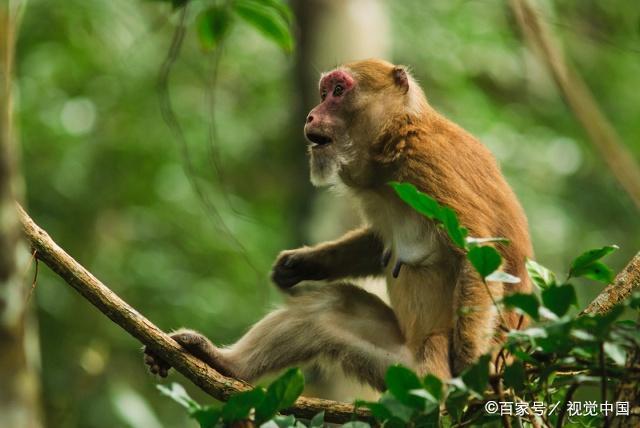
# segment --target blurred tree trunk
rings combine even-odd
[[[378,0],[294,0],[292,4],[298,25],[298,43],[296,63],[297,83],[301,101],[295,124],[301,131],[308,111],[320,101],[317,86],[319,74],[345,62],[373,57],[388,58],[390,44],[388,15],[382,1]],[[304,214],[307,221],[302,238],[308,244],[335,238],[358,225],[361,221],[352,204],[326,190],[319,190],[308,200]],[[371,397],[374,393],[369,387],[364,390],[356,383],[345,381],[343,375],[337,373],[311,374],[312,383],[308,386],[307,394],[340,400]],[[368,280],[359,284],[377,294],[386,294],[383,281]],[[297,152],[304,152],[304,143],[301,136]]]
[[[16,146],[12,122],[12,71],[15,42],[20,5],[17,1],[3,1],[0,11],[0,187],[0,427],[23,428],[40,427],[39,394],[39,385],[34,358],[34,347],[27,344],[36,343],[35,336],[31,330],[33,323],[28,321],[26,299],[27,295],[22,285],[21,274],[26,266],[26,247],[21,238],[16,205],[22,182],[19,177],[17,166]]]

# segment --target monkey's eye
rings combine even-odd
[[[339,84],[335,86],[333,92],[333,96],[340,96],[342,95],[344,91],[344,87],[341,85]]]
[[[325,89],[324,88],[321,92],[321,100],[324,101],[327,95],[327,90]]]

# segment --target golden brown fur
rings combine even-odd
[[[322,76],[320,84],[322,102],[309,113],[305,130],[310,146],[311,175],[313,183],[344,186],[358,202],[368,225],[331,242],[283,252],[275,262],[272,278],[282,289],[292,289],[291,302],[260,321],[237,343],[222,350],[194,331],[177,332],[176,340],[218,369],[248,380],[287,366],[328,359],[339,362],[346,372],[380,389],[384,388],[384,372],[390,363],[403,363],[423,373],[430,372],[445,378],[458,373],[500,339],[499,320],[486,288],[462,253],[435,224],[403,203],[386,183],[390,181],[409,182],[455,211],[474,237],[506,237],[511,244],[496,246],[505,259],[504,270],[523,279],[520,284],[488,283],[495,300],[512,291],[531,291],[524,268],[525,257],[533,256],[524,213],[490,152],[471,135],[435,111],[428,103],[421,89],[405,69],[377,59],[350,63]],[[369,275],[385,275],[391,307],[361,289],[348,284],[309,286],[295,285],[304,280],[332,280]],[[166,374],[167,366],[152,355],[147,360],[153,371]],[[516,328],[518,317],[505,312],[507,328]]]

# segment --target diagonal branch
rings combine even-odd
[[[123,300],[57,245],[46,232],[37,225],[22,208],[18,206],[19,215],[26,237],[37,254],[38,259],[42,261],[100,311],[143,344],[149,347],[200,388],[215,398],[224,401],[234,394],[251,388],[250,384],[231,378],[225,377],[203,362],[185,352],[176,342]],[[356,409],[353,405],[334,401],[314,398],[300,397],[292,407],[281,412],[309,419],[319,412],[324,411],[326,422],[342,423],[355,419],[370,419],[370,413],[364,409]]]
[[[592,143],[598,151],[621,186],[628,194],[639,210],[640,208],[640,167],[629,150],[622,142],[614,127],[601,110],[588,87],[580,75],[567,60],[560,46],[556,41],[548,25],[539,15],[528,0],[509,0],[510,6],[525,38],[541,58],[576,118],[581,124]]]

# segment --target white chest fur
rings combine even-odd
[[[440,243],[435,224],[408,206],[396,200],[385,200],[378,194],[368,193],[358,195],[366,220],[383,238],[386,249],[392,251],[393,258],[406,264],[416,266],[430,264],[437,260],[440,254]]]

